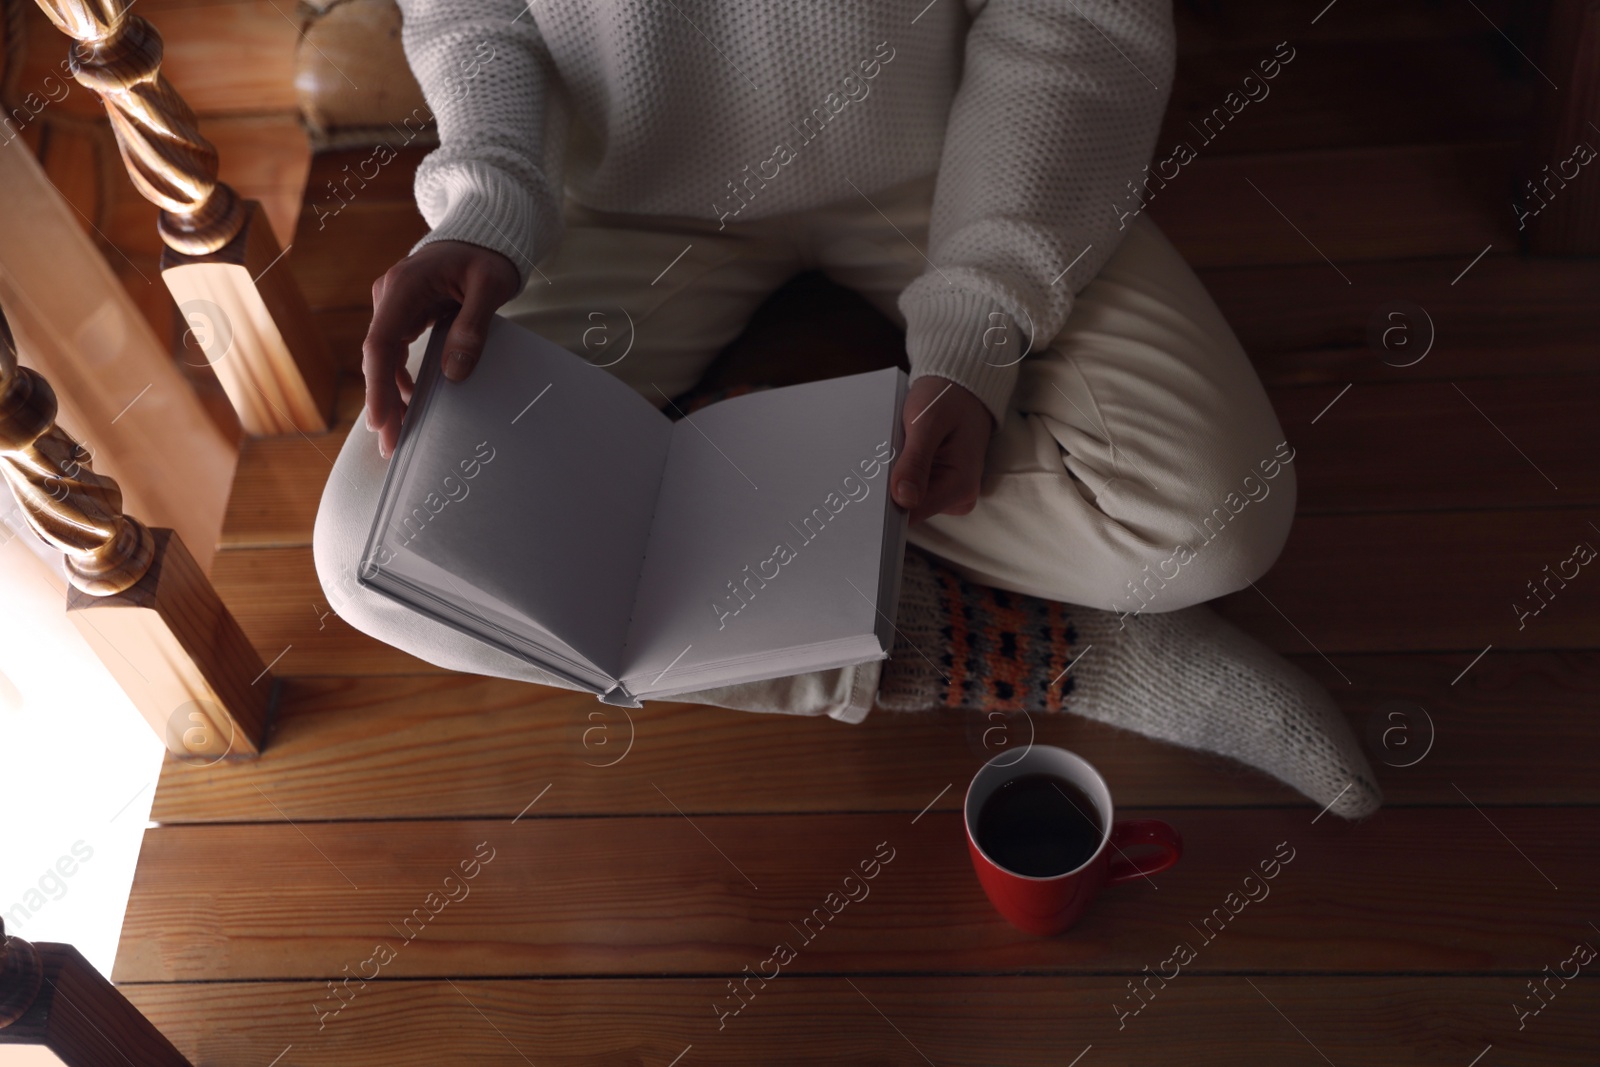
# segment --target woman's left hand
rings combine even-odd
[[[914,524],[939,513],[962,515],[971,512],[978,498],[989,441],[995,422],[987,407],[969,390],[949,380],[932,375],[916,378],[908,391],[902,415],[905,428],[905,445],[891,472],[892,499],[911,513],[910,520]]]

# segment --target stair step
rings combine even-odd
[[[1363,263],[1351,286],[1329,285],[1327,264],[1213,268],[1198,272],[1269,386],[1317,382],[1455,380],[1592,373],[1595,368],[1595,338],[1600,335],[1600,259],[1524,258],[1507,254],[1509,246],[1501,245],[1474,263],[1477,251],[1454,258]],[[1392,351],[1381,351],[1368,340],[1375,324],[1380,342],[1384,328],[1398,324],[1403,330],[1391,335]],[[1387,313],[1405,301],[1424,311],[1392,319]],[[1419,363],[1396,368],[1426,350],[1431,328],[1434,343]],[[1396,343],[1403,338],[1412,346],[1408,352]]]
[[[1308,515],[1296,521],[1279,562],[1256,586],[1217,601],[1218,611],[1280,652],[1304,652],[1314,647],[1326,656],[1402,650],[1474,653],[1492,643],[1498,649],[1576,649],[1600,647],[1600,583],[1575,580],[1538,615],[1519,628],[1513,602],[1537,606],[1525,584],[1555,571],[1582,540],[1600,545],[1600,512],[1590,507],[1348,515]],[[439,669],[361,634],[332,614],[314,572],[310,547],[234,549],[217,554],[211,580],[259,652],[279,676],[433,673]],[[1337,668],[1317,677],[1342,684]]]
[[[1239,764],[1157,742],[1072,715],[984,716],[977,713],[871,713],[862,724],[659,702],[626,711],[602,705],[586,694],[476,676],[442,675],[375,678],[291,678],[283,685],[267,758],[210,765],[169,760],[163,767],[151,818],[163,823],[515,817],[549,785],[536,810],[545,815],[636,815],[660,811],[663,792],[688,813],[780,813],[832,808],[853,811],[959,811],[965,781],[982,759],[1033,743],[1067,746],[1100,767],[1122,805],[1143,806],[1274,804],[1297,799],[1288,788]],[[1592,696],[1600,687],[1600,652],[1503,652],[1496,648],[1456,682],[1471,654],[1380,654],[1339,657],[1353,684],[1330,686],[1368,752],[1390,804],[1460,804],[1459,782],[1479,804],[1600,803],[1600,781],[1589,771],[1600,737]],[[1303,669],[1327,671],[1314,652],[1292,657]]]
[[[1511,0],[1477,0],[1467,5],[1432,2],[1396,5],[1385,0],[1337,0],[1311,6],[1286,4],[1279,0],[1181,0],[1173,5],[1181,56],[1242,47],[1270,49],[1276,42],[1363,42],[1370,46],[1390,41],[1407,41],[1421,53],[1442,40],[1498,28],[1521,38],[1530,28],[1523,25],[1539,18],[1536,6]]]
[[[1268,385],[1285,385],[1324,382],[1521,377],[1595,372],[1594,338],[1600,335],[1600,260],[1529,258],[1512,255],[1505,249],[1473,262],[1473,256],[1366,263],[1352,286],[1326,286],[1326,264],[1203,268],[1197,272]],[[851,304],[837,292],[781,293],[793,312],[784,316],[782,340],[791,347],[824,342],[834,345],[858,333],[873,338],[892,326],[878,314],[838,321]],[[359,379],[362,344],[372,317],[369,306],[315,312],[318,323],[348,378]],[[1400,349],[1381,353],[1367,338],[1374,321],[1381,327],[1404,326],[1390,341],[1414,344],[1413,354],[1425,350],[1430,325],[1435,339],[1429,355],[1398,373],[1407,358]],[[1386,314],[1401,300],[1423,308],[1425,318],[1392,319]]]
[[[1460,35],[1421,42],[1414,39],[1306,40],[1301,13],[1294,12],[1294,26],[1268,42],[1230,43],[1200,51],[1181,49],[1172,95],[1158,141],[1157,157],[1166,156],[1179,140],[1208,153],[1263,153],[1452,141],[1513,140],[1523,137],[1537,86],[1544,85],[1532,67],[1505,63],[1503,40],[1489,23],[1468,11],[1477,22]],[[1275,54],[1293,56],[1288,64],[1260,66],[1275,59]],[[1395,10],[1375,15],[1380,22],[1391,23]]]
[[[1477,144],[1444,144],[1207,158],[1204,150],[1148,201],[1151,213],[1190,265],[1196,267],[1323,263],[1322,279],[1310,292],[1349,286],[1366,277],[1366,261],[1456,255],[1471,257],[1491,243],[1515,248],[1516,234],[1508,190],[1513,187],[1514,141]],[[1124,211],[1137,207],[1131,200],[1121,205]]]
[[[364,986],[339,1015],[322,1020],[312,1009],[331,997],[323,982],[208,983],[124,986],[122,991],[196,1063],[263,1063],[288,1050],[296,1067],[435,1067],[443,1063],[509,1067],[763,1065],[770,1067],[976,1065],[991,1067],[1093,1067],[1097,1063],[1182,1063],[1189,1067],[1392,1062],[1398,1050],[1417,1067],[1465,1067],[1493,1045],[1493,1062],[1581,1063],[1592,1055],[1599,1004],[1594,982],[1570,984],[1520,1031],[1510,1006],[1537,1006],[1520,979],[1501,977],[1182,976],[1164,986],[1140,972],[1092,977],[1038,977],[1009,975],[812,977],[781,972],[767,987],[752,979],[749,1005],[723,1022],[713,1006],[729,1004],[728,975],[698,978],[376,981]],[[751,945],[737,965],[771,973],[772,946]],[[1138,966],[1172,975],[1173,946],[1166,945]],[[1570,959],[1574,941],[1593,938],[1580,922],[1550,964]],[[1137,1016],[1118,1016],[1137,1005],[1126,983],[1136,978],[1150,1000]]]
[[[1080,974],[1135,972],[1170,955],[1175,943],[1204,940],[1203,918],[1224,909],[1191,971],[1205,973],[1302,971],[1430,974],[1453,969],[1506,976],[1508,1000],[1524,975],[1568,956],[1597,900],[1600,853],[1572,845],[1600,834],[1600,808],[1568,808],[1555,820],[1547,807],[1439,807],[1390,809],[1357,826],[1317,814],[1317,807],[1122,809],[1122,817],[1166,819],[1184,835],[1185,862],[1146,880],[1108,890],[1067,938],[1037,938],[1018,932],[993,913],[971,868],[958,812],[818,813],[748,816],[679,814],[667,793],[652,817],[546,817],[536,806],[522,819],[163,826],[146,830],[115,968],[116,982],[341,978],[385,943],[393,950],[383,978],[681,975],[729,976],[805,933],[802,922],[852,875],[873,874],[854,902],[827,904],[839,917],[814,927],[790,974],[973,972]],[[1229,922],[1225,899],[1254,874],[1273,900]],[[930,801],[948,782],[929,775],[924,792]],[[1261,862],[1282,862],[1272,880],[1261,880]]]
[[[1407,381],[1415,368],[1388,368],[1370,351],[1363,358],[1386,374],[1351,385],[1348,380],[1310,388],[1274,387],[1268,391],[1288,439],[1296,449],[1299,510],[1302,515],[1355,512],[1483,509],[1600,503],[1600,473],[1590,459],[1600,452],[1600,424],[1588,416],[1600,407],[1600,376]],[[354,381],[341,394],[341,419],[332,433],[248,439],[244,441],[220,541],[226,549],[309,545],[322,490],[347,433],[361,416],[360,382]],[[1436,365],[1442,368],[1454,357],[1441,353]],[[1561,488],[1556,495],[1541,470]]]

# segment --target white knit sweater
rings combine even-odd
[[[912,376],[942,375],[972,390],[1002,422],[1018,374],[1014,357],[997,360],[985,346],[985,330],[1015,323],[1012,335],[1036,351],[1054,339],[1080,291],[1115,250],[1127,225],[1124,206],[1151,156],[1172,80],[1176,50],[1169,0],[533,0],[401,0],[404,50],[438,124],[440,145],[417,169],[414,193],[433,240],[461,240],[502,252],[526,276],[560,241],[562,193],[600,210],[721,219],[724,226],[863,196],[938,170],[925,270],[900,296]]]

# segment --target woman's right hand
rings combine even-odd
[[[502,253],[465,242],[444,240],[429,243],[395,265],[372,284],[374,314],[363,345],[362,367],[366,386],[365,418],[367,427],[378,434],[380,454],[387,459],[397,445],[402,419],[414,385],[406,367],[410,343],[442,315],[459,305],[443,349],[443,373],[454,382],[465,378],[479,359],[493,313],[521,290],[520,272]]]

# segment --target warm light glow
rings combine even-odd
[[[164,747],[65,615],[65,577],[57,556],[24,527],[10,493],[0,490],[0,715],[0,749],[5,761],[0,779],[0,807],[8,813],[0,872],[0,910],[8,932],[34,942],[72,943],[102,974],[110,975],[143,830],[147,823]]]
[[[4,1067],[57,1067],[66,1063],[47,1047],[32,1045],[8,1045],[0,1047],[0,1064]]]

